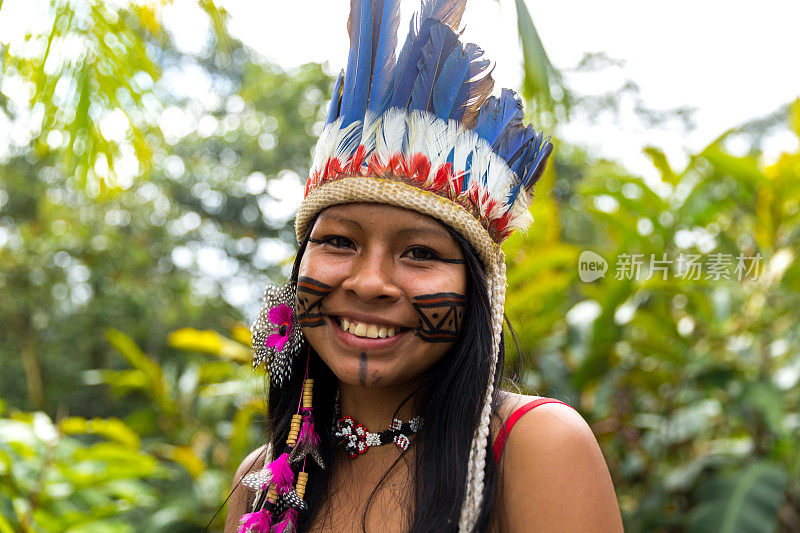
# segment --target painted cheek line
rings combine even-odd
[[[463,313],[465,298],[463,294],[451,292],[443,292],[416,296],[412,299],[414,307],[420,317],[420,325],[416,333],[419,338],[427,342],[435,343],[442,342],[452,342],[458,339],[459,331],[459,326]]]
[[[333,287],[313,278],[305,276],[298,277],[297,288],[298,323],[304,327],[318,327],[324,325],[324,315],[321,309],[321,303],[325,296],[333,291]]]

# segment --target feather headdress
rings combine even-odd
[[[349,21],[350,50],[346,68],[336,80],[325,126],[316,146],[303,200],[294,222],[298,241],[302,242],[318,212],[332,205],[354,202],[389,203],[437,218],[465,237],[478,252],[486,271],[491,309],[492,349],[480,420],[473,433],[458,531],[471,532],[475,527],[483,504],[484,478],[497,361],[502,335],[506,283],[504,255],[499,245],[516,229],[527,227],[532,220],[529,211],[534,186],[542,174],[553,145],[530,126],[525,126],[522,102],[514,92],[504,88],[498,97],[490,95],[494,86],[490,64],[476,44],[462,43],[460,24],[467,0],[423,0],[420,11],[412,17],[406,39],[396,58],[399,0],[352,0]]]
[[[317,144],[305,192],[306,196],[327,183],[343,179],[370,176],[400,181],[446,198],[467,209],[489,233],[494,242],[501,242],[516,229],[527,227],[531,221],[528,209],[533,190],[544,169],[553,145],[530,126],[525,126],[522,102],[513,90],[503,89],[499,97],[490,96],[494,85],[490,64],[477,44],[461,43],[459,27],[466,0],[423,0],[421,10],[411,18],[409,33],[396,59],[399,0],[352,0],[348,28],[351,46],[346,69],[337,79],[324,130]]]

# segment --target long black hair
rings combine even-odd
[[[491,312],[485,271],[474,248],[459,234],[448,227],[448,231],[461,247],[467,271],[467,293],[461,336],[448,353],[427,372],[413,396],[415,405],[424,422],[406,453],[415,453],[415,478],[412,483],[413,499],[407,502],[411,525],[410,531],[415,533],[456,531],[465,492],[468,461],[474,430],[479,422],[489,376],[492,346]],[[315,379],[313,401],[315,426],[321,438],[320,452],[328,469],[322,471],[313,460],[306,463],[309,479],[304,498],[310,509],[299,516],[298,531],[305,531],[314,520],[328,489],[329,474],[336,468],[336,453],[332,437],[337,379],[309,344],[309,376]],[[292,417],[298,405],[305,372],[306,357],[298,356],[293,363],[291,379],[281,387],[269,387],[268,432],[273,451],[283,449]],[[488,531],[492,517],[498,481],[497,469],[492,454],[488,452],[485,471],[483,504],[475,531]],[[503,380],[504,348],[502,336],[494,380],[493,413],[499,402],[499,385]],[[297,253],[291,276],[291,283],[297,283],[300,262],[308,244],[309,230]],[[366,532],[366,517],[369,506],[382,481],[373,490],[362,518],[362,529]]]

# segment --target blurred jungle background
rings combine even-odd
[[[227,33],[227,14],[210,0],[197,0],[211,30],[199,53],[181,51],[161,17],[168,2],[56,0],[35,4],[33,29],[20,41],[1,40],[0,127],[0,379],[0,533],[23,531],[197,531],[205,527],[227,496],[234,470],[249,450],[263,442],[264,376],[251,371],[248,327],[265,284],[282,281],[294,250],[291,202],[297,200],[332,87],[332,79],[318,63],[286,71],[260,57]],[[800,134],[800,101],[789,102],[762,118],[725,132],[676,169],[658,146],[645,148],[659,179],[647,180],[596,152],[558,140],[560,129],[600,113],[611,113],[629,86],[604,94],[577,94],[549,62],[523,0],[516,0],[517,28],[525,62],[524,94],[530,119],[552,132],[556,147],[551,166],[537,186],[533,228],[504,245],[509,262],[508,316],[516,329],[520,350],[510,349],[507,373],[523,391],[560,398],[574,405],[591,424],[609,464],[628,531],[800,531],[800,349],[797,344],[800,285],[800,149],[767,158],[762,144],[773,135]],[[578,258],[587,249],[609,262],[606,275],[588,283],[579,277]],[[701,269],[693,275],[658,260],[696,256]],[[626,255],[644,258],[639,276],[626,275],[616,258]],[[684,120],[684,109],[659,117],[642,107],[640,113],[657,128],[660,120]],[[601,68],[608,59],[589,54],[577,69]],[[209,529],[221,530],[223,511]]]

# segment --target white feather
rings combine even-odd
[[[430,158],[433,147],[435,135],[435,123],[439,120],[436,116],[420,110],[415,110],[409,115],[408,140],[407,147],[405,151],[407,156],[411,156],[418,153],[424,154]]]
[[[317,171],[321,171],[326,162],[330,157],[334,147],[339,129],[343,120],[343,116],[325,127],[316,145],[311,167],[311,174]]]
[[[356,121],[350,124],[337,132],[335,142],[331,156],[337,158],[343,166],[359,145],[360,139],[361,122]]]
[[[455,173],[462,173],[466,171],[466,164],[469,154],[473,152],[479,139],[478,135],[473,130],[464,130],[457,136],[454,148],[454,162],[453,164]],[[470,180],[473,178],[470,175]]]
[[[406,114],[403,109],[395,108],[391,108],[383,114],[383,120],[381,125],[376,133],[376,147],[375,152],[378,156],[379,160],[382,164],[386,164],[391,156],[401,153],[403,143],[406,133]]]
[[[368,110],[364,120],[364,126],[362,132],[360,144],[364,146],[368,158],[370,154],[372,154],[375,149],[377,139],[375,139],[382,123],[382,117],[374,112]]]

